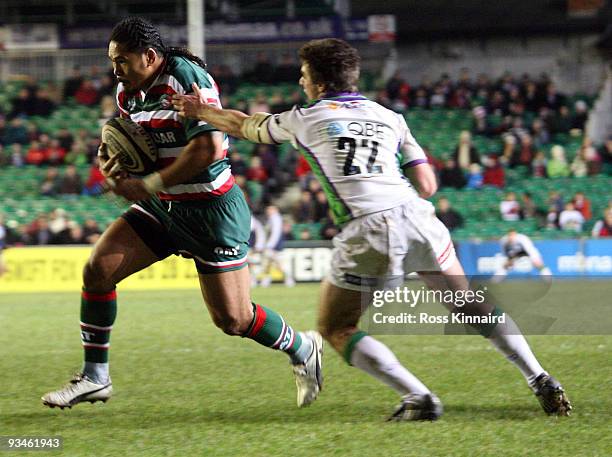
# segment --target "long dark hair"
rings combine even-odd
[[[109,41],[114,41],[125,47],[128,52],[136,52],[143,53],[150,48],[154,49],[162,55],[172,55],[185,57],[203,68],[207,68],[205,62],[200,58],[191,53],[187,47],[169,47],[165,46],[158,29],[145,19],[138,17],[128,17],[116,24],[111,33]]]

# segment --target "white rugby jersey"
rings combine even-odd
[[[500,241],[501,248],[505,255],[510,258],[514,258],[522,255],[526,255],[532,258],[539,258],[540,256],[539,252],[529,237],[523,234],[517,233],[512,242],[509,240],[507,235],[502,237]]]
[[[302,152],[325,191],[336,223],[342,224],[356,217],[396,207],[418,197],[417,192],[403,175],[401,166],[413,166],[428,162],[425,154],[412,135],[403,117],[357,93],[343,93],[321,99],[303,107],[295,107],[291,110],[273,116],[267,124],[270,136],[278,143],[289,141]]]

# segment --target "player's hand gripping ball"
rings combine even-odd
[[[116,158],[111,162],[116,162],[117,167],[113,171],[121,170],[134,175],[144,176],[156,170],[155,164],[158,156],[158,150],[153,140],[143,127],[137,123],[128,119],[120,118],[112,118],[102,127],[101,141],[104,146],[105,155],[110,159]]]

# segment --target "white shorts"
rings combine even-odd
[[[419,199],[394,208],[356,218],[345,225],[342,230],[333,240],[332,268],[328,277],[331,283],[341,288],[360,291],[386,287],[394,287],[403,283],[405,274],[420,271],[443,271],[451,267],[456,258],[455,250],[448,230],[435,215],[435,210],[432,204],[425,200]]]

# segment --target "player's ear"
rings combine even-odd
[[[152,48],[148,48],[145,53],[145,56],[147,65],[151,65],[157,60],[158,56],[157,52],[156,50]]]

